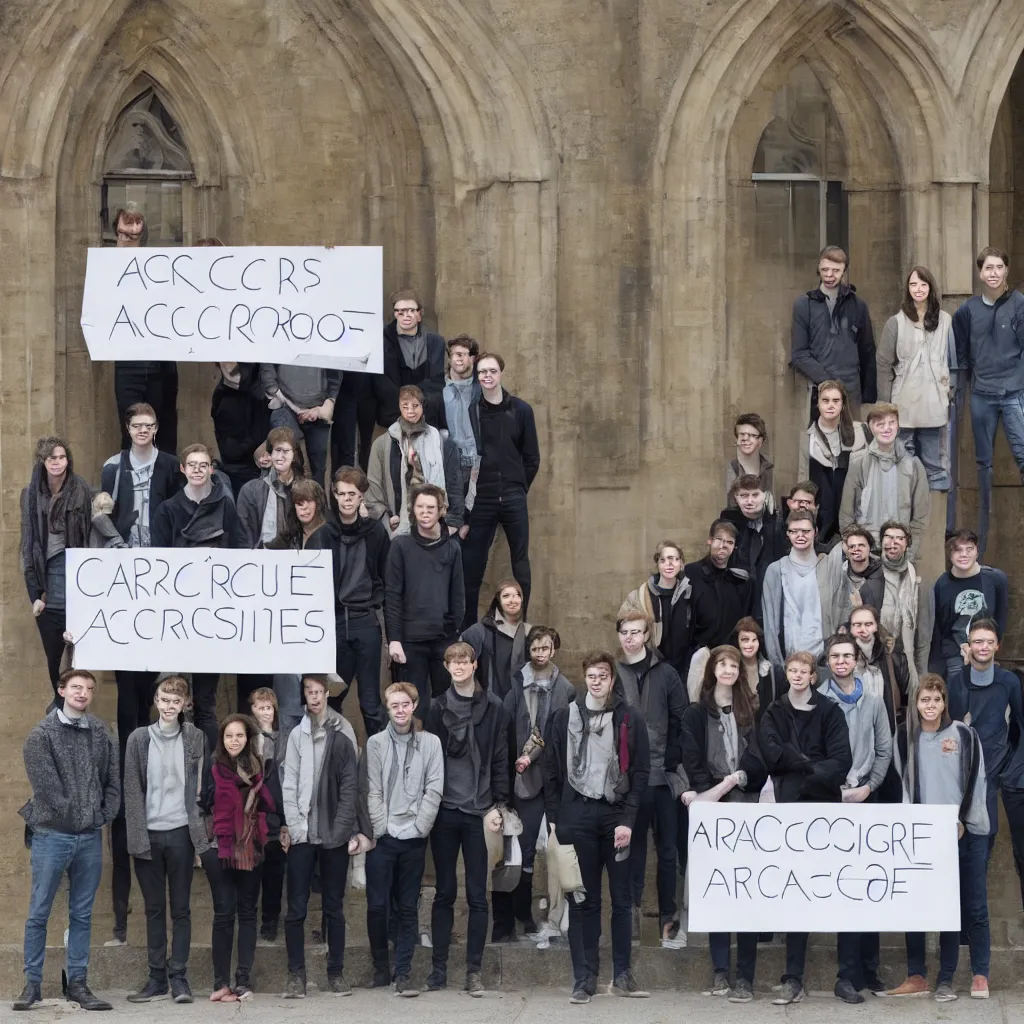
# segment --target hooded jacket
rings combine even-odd
[[[470,406],[470,418],[480,463],[476,487],[476,500],[496,501],[519,491],[528,492],[540,467],[540,451],[533,409],[528,403],[504,389],[501,401],[494,406],[482,397]]]
[[[379,521],[357,515],[353,524],[346,524],[338,520],[330,524],[330,545],[334,565],[335,611],[339,640],[344,635],[343,624],[374,615],[383,606],[388,556],[391,543],[385,528]]]
[[[500,629],[495,616],[500,615],[493,603],[485,617],[463,632],[459,639],[473,646],[478,664],[477,677],[485,689],[496,694],[503,701],[509,691],[513,675],[519,672],[528,659],[525,642],[529,626],[521,619],[512,637]]]
[[[972,391],[997,396],[1024,389],[1024,345],[1022,341],[1020,324],[1024,314],[1024,296],[1017,290],[1007,290],[993,305],[989,306],[981,295],[972,296],[957,309],[952,319],[956,350],[957,365],[961,371],[969,371]]]
[[[415,522],[411,524],[410,533],[393,538],[389,549],[385,582],[385,619],[388,641],[430,641],[454,636],[465,614],[465,593],[460,546],[449,535],[444,519],[440,523],[441,536],[436,542],[424,537]]]
[[[151,521],[151,538],[153,547],[180,547],[184,548],[207,547],[231,548],[239,546],[238,517],[233,497],[222,476],[214,473],[211,479],[212,491],[198,504],[191,500],[185,490],[180,491],[160,505]]]
[[[876,401],[876,358],[872,326],[867,305],[857,294],[853,286],[844,284],[839,287],[834,307],[830,315],[825,294],[817,287],[794,301],[793,311],[790,366],[801,373],[816,385],[830,378],[842,380],[853,403],[872,403]]]
[[[111,495],[114,500],[114,508],[110,517],[124,541],[129,543],[131,531],[138,518],[134,505],[134,491],[129,449],[125,449],[104,463],[101,473],[101,489]],[[179,467],[177,458],[172,453],[156,450],[156,458],[150,479],[149,502],[149,514],[151,523],[159,506],[166,500],[181,490],[186,484],[186,480]]]
[[[808,710],[794,710],[788,692],[764,712],[758,731],[758,746],[772,779],[776,802],[841,802],[842,788],[852,767],[852,756],[847,725],[843,713],[834,702],[816,692],[811,692]]]
[[[738,531],[738,538],[728,567],[746,570],[753,582],[753,616],[761,623],[762,588],[765,574],[769,565],[788,553],[790,549],[784,518],[775,512],[768,512],[767,507],[760,518],[761,526],[760,530],[753,529],[750,525],[752,521],[747,519],[739,508],[726,508],[721,511],[720,518],[732,523]]]
[[[291,535],[297,529],[298,524],[290,494],[290,485],[285,485],[272,467],[266,474],[243,485],[239,491],[236,504],[240,547],[254,549],[265,546],[262,534],[269,494],[272,490],[277,497],[277,528],[274,540],[278,537]],[[293,481],[300,478],[295,474]]]
[[[897,438],[890,453],[879,452],[877,441],[873,441],[866,449],[852,456],[843,492],[839,515],[840,531],[844,530],[855,522],[869,529],[876,538],[882,524],[889,519],[908,524],[914,537],[910,552],[912,562],[916,559],[926,529],[930,507],[930,497],[926,470],[920,460],[908,453],[902,441]],[[866,498],[866,492],[876,489],[881,492],[883,472],[888,465],[897,473],[897,503],[895,508],[883,508],[877,521],[871,510],[872,501]]]
[[[398,394],[401,387],[407,385],[417,385],[424,393],[424,416],[430,425],[440,428],[443,424],[443,392],[445,369],[445,339],[437,333],[422,331],[426,347],[426,358],[420,366],[410,370],[402,356],[396,320],[392,320],[383,330],[383,373],[373,375],[372,381],[377,403],[377,421],[380,426],[387,428],[399,418]]]
[[[682,722],[682,765],[691,790],[702,794],[722,782],[729,772],[723,770],[725,741],[723,737],[722,712],[718,709],[712,711],[702,700],[687,705]],[[756,724],[741,729],[737,721],[739,756],[737,769],[746,772],[747,782],[743,787],[736,787],[722,798],[724,802],[756,802],[769,774],[758,748]]]
[[[252,469],[254,474],[259,473],[254,463],[254,451],[265,442],[270,429],[270,412],[260,377],[260,364],[239,363],[239,384],[236,388],[225,382],[223,375],[213,391],[211,403],[211,416],[220,461],[227,470]]]
[[[624,604],[642,611],[652,619],[651,643],[682,678],[688,669],[691,655],[690,642],[692,585],[681,570],[671,594],[667,615],[668,629],[662,596],[658,587],[659,574],[655,573],[643,584],[626,596]]]
[[[710,648],[727,643],[738,621],[753,612],[754,582],[747,571],[739,568],[716,569],[709,556],[685,566],[684,573],[692,587],[690,651],[706,646]]]

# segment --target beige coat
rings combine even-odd
[[[932,428],[945,426],[949,419],[951,373],[950,368],[952,325],[950,314],[940,310],[937,330],[927,333],[915,326],[902,310],[887,321],[883,329],[876,355],[877,369],[877,388],[879,401],[893,403],[899,407],[900,428]]]

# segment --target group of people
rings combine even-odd
[[[801,481],[779,494],[760,415],[738,416],[723,508],[709,529],[704,556],[689,563],[674,540],[656,546],[653,573],[623,599],[615,621],[619,654],[596,650],[583,660],[580,691],[557,669],[558,631],[529,622],[528,492],[541,462],[532,408],[502,387],[503,359],[464,335],[447,341],[422,329],[420,301],[409,291],[393,295],[394,320],[385,330],[385,375],[345,385],[351,375],[309,367],[223,364],[212,407],[218,457],[201,443],[174,454],[162,446],[173,390],[164,364],[119,364],[117,378],[126,442],[104,465],[97,493],[74,470],[70,445],[60,437],[41,438],[22,502],[22,564],[54,691],[53,706],[25,743],[32,798],[24,808],[34,879],[25,933],[25,989],[14,1008],[27,1010],[40,1000],[46,925],[62,874],[70,875],[67,996],[90,1010],[110,1007],[86,985],[91,917],[102,861],[101,828],[110,826],[115,945],[125,944],[132,860],[146,911],[149,977],[129,999],[189,1001],[190,891],[197,859],[213,894],[214,1002],[250,998],[257,934],[274,943],[284,899],[289,998],[306,994],[305,925],[310,892],[321,890],[328,989],[346,995],[344,894],[356,863],[364,870],[374,984],[409,997],[421,883],[434,872],[429,990],[446,988],[460,851],[468,910],[465,990],[479,996],[489,914],[492,942],[567,934],[573,969],[571,1002],[584,1004],[597,992],[603,875],[611,898],[612,993],[644,997],[630,966],[646,875],[648,832],[654,833],[659,942],[671,950],[685,945],[680,896],[687,858],[688,807],[695,800],[955,803],[959,807],[961,895],[976,998],[988,996],[989,931],[985,876],[998,822],[996,794],[1001,791],[1019,873],[1024,879],[1024,715],[1019,678],[994,663],[1008,617],[1007,576],[978,562],[985,542],[968,529],[948,531],[949,567],[930,588],[915,567],[929,515],[929,489],[949,489],[950,413],[964,380],[982,395],[975,418],[988,416],[989,389],[1012,381],[992,350],[1016,337],[1004,255],[987,249],[978,257],[984,291],[951,318],[939,310],[935,278],[918,266],[876,352],[865,305],[845,283],[846,255],[830,246],[819,259],[819,287],[795,303],[793,365],[810,378],[815,416],[801,444]],[[237,712],[217,721],[218,675],[117,672],[117,740],[89,711],[97,680],[86,669],[61,669],[72,638],[64,620],[64,550],[83,547],[327,548],[334,566],[337,673],[238,677]],[[878,935],[839,933],[836,995],[850,1003],[880,993]],[[730,971],[730,935],[711,935],[712,995],[752,999],[758,935],[739,934],[735,977]],[[479,617],[479,591],[498,524],[508,539],[513,571]],[[789,934],[777,1004],[801,1001],[807,935]],[[891,995],[927,992],[923,935],[907,935],[907,979]],[[960,935],[942,935],[936,999],[952,999]],[[538,852],[547,849],[548,921],[536,922],[532,881]],[[366,738],[363,748],[341,710],[344,690],[355,682]],[[119,245],[139,222],[124,212],[117,217]],[[1006,391],[994,409],[1012,429]],[[384,650],[392,679],[381,694]]]

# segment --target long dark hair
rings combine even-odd
[[[836,390],[840,392],[842,399],[842,407],[839,422],[839,432],[842,445],[848,448],[852,448],[854,441],[854,431],[852,413],[849,395],[846,387],[843,382],[837,379],[823,381],[817,385],[817,393],[820,399],[821,394],[827,390]],[[817,410],[815,410],[815,423],[817,426]]]
[[[716,717],[720,714],[720,710],[714,699],[714,693],[717,683],[715,669],[718,663],[728,658],[735,660],[741,672],[743,663],[742,654],[738,649],[730,645],[721,645],[711,650],[704,672],[699,697],[700,704]],[[756,698],[752,696],[740,675],[733,687],[733,713],[739,726],[744,729],[752,727],[755,721],[756,705]]]
[[[909,283],[910,277],[916,274],[922,282],[928,285],[929,291],[923,325],[925,331],[930,333],[936,330],[938,326],[940,309],[940,297],[938,288],[934,275],[926,268],[919,265],[912,268],[908,274],[905,282],[904,295],[901,306],[902,311],[912,323],[916,323],[918,315],[916,305],[909,292]]]
[[[896,641],[882,625],[879,610],[870,604],[863,604],[851,610],[849,618],[842,628],[855,640],[852,633],[852,616],[857,613],[867,612],[871,614],[876,624],[876,631],[870,659],[871,664],[875,662],[880,658],[887,648],[891,650],[895,645]],[[859,644],[856,651],[860,654]]]
[[[87,483],[74,472],[73,454],[69,444],[62,437],[50,435],[40,438],[37,442],[35,451],[36,475],[35,485],[41,494],[51,496],[48,515],[48,524],[51,532],[64,535],[66,547],[85,547],[89,539],[79,527],[91,517],[91,491]],[[57,447],[63,448],[67,457],[67,467],[63,484],[56,496],[50,495],[48,477],[45,466],[45,461]]]
[[[227,716],[218,726],[218,738],[214,758],[215,762],[236,773],[240,768],[251,779],[262,770],[261,760],[255,749],[255,742],[259,732],[257,724],[253,718],[247,715],[238,713]],[[243,724],[246,734],[246,746],[237,758],[232,757],[227,751],[224,745],[224,734],[227,727],[235,723]]]

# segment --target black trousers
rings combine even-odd
[[[323,912],[326,920],[326,935],[328,947],[327,974],[331,977],[343,974],[346,929],[343,905],[349,858],[346,846],[328,849],[307,842],[290,847],[287,857],[288,909],[285,925],[285,934],[289,974],[305,972],[304,927],[315,868],[319,862]]]
[[[59,697],[57,690],[59,679],[61,662],[65,648],[64,633],[66,629],[65,608],[53,609],[48,604],[35,620],[45,654],[49,676],[54,695],[54,701],[59,707],[63,707],[63,699]]]
[[[207,739],[209,753],[216,749],[218,738],[217,703],[217,691],[219,683],[219,674],[209,674],[193,673],[192,680],[193,719],[195,726],[203,731]]]
[[[1008,822],[1013,852],[1021,894],[1022,908],[1024,908],[1024,791],[1001,788],[1002,799]]]
[[[335,407],[331,437],[331,450],[332,470],[337,471],[342,466],[356,466],[356,438],[358,429],[358,465],[366,472],[376,424],[376,400],[373,392],[371,375],[347,370],[344,375]]]
[[[123,773],[125,751],[128,738],[135,729],[149,725],[156,685],[156,673],[119,670],[115,672],[117,690],[117,724],[121,763]]]
[[[262,869],[262,896],[261,923],[263,927],[271,926],[276,928],[281,915],[283,890],[287,864],[287,856],[282,848],[280,841],[269,841],[265,847]]]
[[[657,870],[656,875],[660,922],[663,927],[672,920],[676,912],[677,808],[683,805],[673,797],[668,784],[649,786],[641,796],[632,835],[629,860],[632,902],[634,906],[641,906],[646,870],[649,829],[653,830],[657,857]]]
[[[429,641],[413,641],[403,642],[403,647],[407,660],[405,664],[392,663],[392,681],[407,681],[416,686],[419,697],[415,715],[422,720],[425,720],[432,696],[438,696],[448,688],[451,681],[443,661],[445,649],[456,639],[454,635],[449,638],[440,638]]]
[[[131,861],[127,847],[126,821],[123,808],[111,823],[110,830],[112,869],[112,905],[114,921],[113,929],[114,937],[126,941],[128,909],[131,889]]]
[[[165,832],[149,830],[150,860],[135,858],[136,877],[143,894],[146,915],[149,976],[163,983],[167,977],[184,977],[187,968],[191,939],[190,894],[194,868],[194,849],[187,825]],[[168,898],[172,923],[171,953],[168,960],[166,919]]]
[[[417,934],[417,909],[426,855],[427,839],[413,838],[400,840],[386,834],[377,839],[376,847],[366,854],[367,931],[374,969],[387,969],[389,965],[389,914],[395,914],[396,920],[394,976],[408,976],[411,972],[412,960]]]
[[[492,941],[503,935],[515,935],[516,920],[528,928],[535,924],[532,915],[532,883],[537,841],[541,822],[544,814],[544,799],[542,793],[530,799],[514,798],[511,805],[523,822],[523,831],[519,838],[522,860],[522,876],[519,884],[513,892],[492,891],[492,904],[493,924]]]
[[[737,933],[736,938],[737,951],[736,964],[736,976],[753,985],[756,965],[758,933]],[[715,972],[723,971],[731,975],[730,966],[731,953],[730,946],[730,933],[709,933],[709,942],[712,967]]]
[[[257,909],[262,876],[262,863],[252,870],[239,870],[220,860],[217,849],[208,849],[200,858],[210,886],[214,909],[211,941],[214,983],[214,991],[231,985],[231,960],[236,918],[238,923],[236,984],[250,984],[257,937]]]
[[[145,363],[128,361],[115,363],[115,398],[121,430],[121,450],[132,446],[125,424],[125,413],[131,405],[141,402],[149,403],[155,411],[159,427],[155,444],[160,450],[177,454],[178,434],[177,409],[178,377],[177,365],[173,362],[160,362],[158,368],[154,369]]]
[[[858,991],[866,986],[867,981],[877,980],[880,960],[880,933],[841,933],[837,933],[837,979],[850,981]]]

